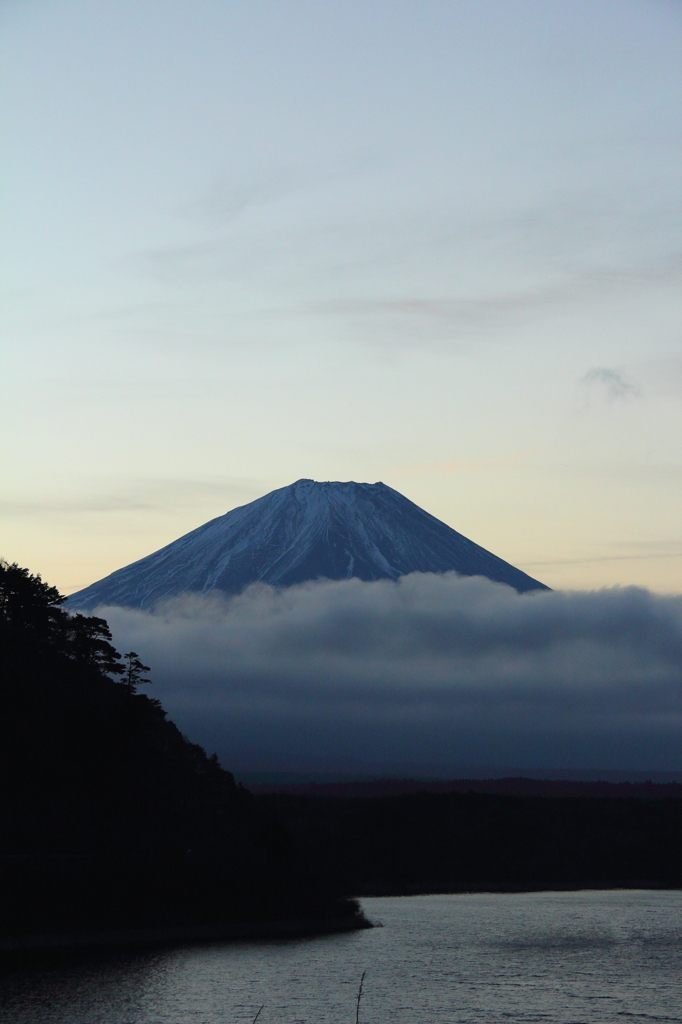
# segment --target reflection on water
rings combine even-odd
[[[14,1024],[222,1024],[251,1021],[263,1003],[259,1024],[353,1024],[358,980],[367,971],[360,1014],[362,1024],[493,1024],[497,1022],[596,1022],[657,1021],[682,1022],[682,893],[678,892],[606,892],[450,895],[363,900],[364,909],[383,928],[314,939],[213,944],[134,954],[101,955],[83,960],[5,974],[0,981],[0,1020]]]

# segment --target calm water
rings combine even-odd
[[[512,1022],[613,1022],[682,1021],[682,892],[629,891],[503,895],[455,895],[363,900],[367,914],[385,927],[353,934],[305,940],[215,944],[136,954],[102,956],[78,963],[1,977],[0,1021],[15,1024],[217,1024],[252,1021],[260,1004],[265,1004],[258,1024],[341,1024],[355,1021],[355,998],[361,971],[367,971],[359,1017],[364,1024],[440,1024]]]

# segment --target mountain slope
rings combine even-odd
[[[394,579],[415,571],[439,573],[452,570],[466,576],[479,575],[510,585],[520,592],[546,588],[541,583],[475,544],[383,483],[319,482],[303,479],[214,519],[154,553],[117,571],[68,598],[70,607],[91,608],[101,605],[147,607],[184,591],[207,592],[217,588],[234,595],[256,580],[282,587],[318,578],[339,579],[357,577],[363,580]]]

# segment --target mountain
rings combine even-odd
[[[465,576],[479,575],[513,586],[518,592],[549,588],[461,535],[383,483],[323,482],[303,479],[216,518],[148,556],[70,596],[69,607],[86,609],[108,604],[149,609],[160,600],[188,591],[206,593],[216,588],[233,595],[256,580],[282,587],[319,578],[338,580],[357,577],[363,580],[392,579],[414,572],[440,573],[453,570]]]

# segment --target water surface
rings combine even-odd
[[[533,1022],[645,1024],[649,1021],[682,1022],[682,891],[614,891],[604,892],[447,895],[362,900],[366,913],[384,927],[354,933],[299,940],[224,943],[93,957],[4,975],[0,981],[0,1020],[18,1024],[218,1024],[251,1021],[264,1003],[258,1024],[353,1024],[359,977],[367,971],[359,1019],[364,1024],[483,1024]]]

